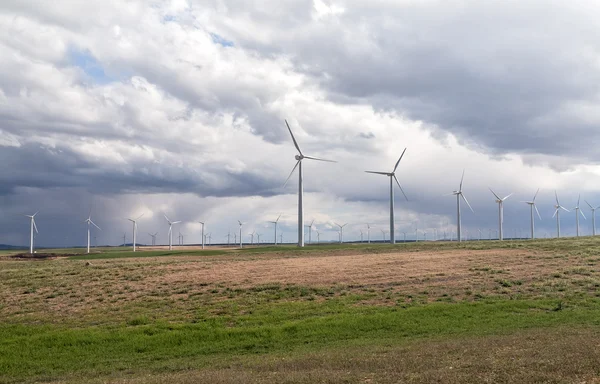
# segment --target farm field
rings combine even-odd
[[[172,253],[159,247],[143,248],[135,254],[125,249],[106,249],[87,255],[60,256],[35,260],[14,258],[14,253],[0,253],[0,382],[114,383],[273,383],[351,383],[442,382],[446,383],[515,382],[600,383],[600,239],[590,238],[531,241],[433,242],[398,244],[355,244],[312,246],[300,249],[290,246],[235,249],[178,247]],[[56,254],[73,254],[80,249],[49,251]]]

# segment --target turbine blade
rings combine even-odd
[[[163,214],[166,220],[170,223],[171,223],[171,222],[167,216],[165,215],[167,214]]]
[[[533,200],[534,203],[535,201],[535,200],[538,194],[540,189],[538,187],[538,189],[535,194]]]
[[[286,125],[290,133],[293,140],[293,142],[296,148],[300,154],[302,157],[303,155],[298,145],[290,127],[286,119],[285,121]]]
[[[561,206],[560,205],[560,209],[562,209],[566,211],[567,212],[571,212],[569,210]]]
[[[489,189],[498,200],[502,200],[501,199],[490,187]]]
[[[145,213],[143,213],[138,217],[136,218],[136,222],[138,220],[143,216],[144,216]]]
[[[591,209],[593,210],[594,208],[590,205],[592,204],[588,204],[590,203],[586,201],[588,200],[584,200],[585,202],[590,208]]]
[[[314,219],[310,222],[312,223],[309,225],[311,228],[314,223],[315,219]]]
[[[460,184],[459,189],[459,191],[462,191],[462,187],[464,178],[465,171],[463,168],[463,171]]]
[[[363,172],[375,174],[386,175],[386,176],[390,174],[386,172],[369,171],[365,171]]]
[[[308,156],[304,156],[304,158],[314,160],[326,162],[337,163],[337,161],[329,160],[318,158]]]
[[[34,219],[32,218],[34,228],[37,234],[38,233],[39,233]]]
[[[135,223],[136,222],[132,219],[128,218],[127,220],[128,220]],[[91,221],[91,220],[90,219],[90,221]]]
[[[400,157],[395,165],[393,172],[395,172],[401,160],[405,153],[407,148],[405,148]]]
[[[579,211],[585,220],[587,220],[587,219],[582,210],[579,210]]]
[[[534,203],[534,207],[540,220],[542,220],[541,216],[536,205]]]
[[[558,207],[555,211],[555,212],[552,217],[553,219],[555,217],[559,210]]]
[[[555,194],[557,205],[560,205],[558,197],[556,190],[555,189]]]
[[[466,203],[472,212],[474,213],[474,211],[470,205],[468,201],[464,195],[465,194],[460,193],[462,194],[460,194],[463,199]]]
[[[290,179],[292,175],[300,163],[301,160],[298,160],[296,164],[293,168],[288,177],[283,185],[284,188]]]
[[[98,226],[90,219],[90,223],[100,230],[102,229]]]
[[[38,211],[31,216],[34,217],[40,212]]]
[[[181,221],[174,221],[176,222],[172,222],[172,224],[175,224],[183,222]]]
[[[580,204],[580,195],[579,193],[577,206],[578,208]]]
[[[512,193],[508,194],[510,195],[505,196],[502,200],[503,201],[507,199],[514,194]]]
[[[406,200],[407,202],[408,200],[408,199],[396,176],[395,175],[394,173],[393,177],[400,189]]]

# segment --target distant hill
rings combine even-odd
[[[9,245],[5,244],[0,244],[0,250],[13,250],[28,249],[28,247],[18,246]]]

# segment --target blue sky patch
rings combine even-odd
[[[221,45],[225,47],[230,47],[234,46],[234,43],[233,42],[226,39],[219,35],[214,33],[210,33],[212,39],[215,44],[217,44]]]
[[[69,60],[71,64],[76,66],[82,69],[95,83],[99,83],[104,84],[114,80],[106,74],[103,67],[93,55],[87,50],[74,49],[69,49]]]

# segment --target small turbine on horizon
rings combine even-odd
[[[556,202],[555,209],[556,209],[554,215],[551,217],[556,217],[557,227],[557,238],[560,238],[560,217],[559,219],[560,209],[561,209],[567,212],[571,212],[569,210],[560,205],[558,197],[556,190],[555,191]]]
[[[585,201],[586,203],[590,208],[592,212],[592,218],[593,236],[597,235],[596,234],[595,215],[595,212],[600,206],[596,207],[593,207],[589,202]]]
[[[172,227],[174,224],[181,223],[181,221],[170,221],[170,219],[165,215],[167,214],[163,214],[165,218],[169,224],[169,229],[168,233],[169,241],[169,250],[172,250]]]
[[[499,240],[503,240],[503,204],[505,200],[509,198],[512,194],[512,193],[503,198],[501,198],[490,188],[489,187],[490,190],[496,198],[496,203],[498,203],[498,205],[499,213],[498,211],[499,219],[498,217],[499,223]]]
[[[395,232],[394,211],[394,204],[393,181],[395,180],[402,193],[408,202],[408,199],[401,186],[395,174],[395,172],[398,166],[406,151],[406,147],[400,157],[396,163],[394,168],[392,172],[386,172],[366,171],[364,172],[369,173],[383,175],[390,177],[390,243],[395,244]]]
[[[239,236],[240,244],[240,248],[243,248],[242,230],[243,223],[239,220],[238,219],[239,227]]]
[[[533,201],[524,201],[524,203],[528,204],[530,207],[530,216],[531,224],[530,222],[531,230],[531,239],[535,239],[535,233],[534,212],[534,208],[540,220],[542,220],[539,212],[535,203],[535,200],[539,192],[539,187],[532,200]]]
[[[201,234],[202,238],[202,249],[206,248],[205,247],[205,240],[204,229],[205,223],[200,221],[197,223],[200,223],[202,226]]]
[[[92,209],[90,208],[88,219],[84,220],[84,223],[87,223],[87,253],[90,253],[90,224],[101,230],[101,228],[94,223],[91,219],[91,213]]]
[[[25,216],[30,218],[31,219],[30,230],[30,254],[34,254],[33,246],[34,248],[34,231],[35,229],[35,233],[39,233],[35,222],[35,217],[39,212],[39,211],[31,215],[25,215]],[[89,252],[89,228],[88,230],[88,254]]]
[[[287,183],[296,169],[298,168],[299,181],[298,190],[298,247],[304,247],[304,227],[303,194],[303,183],[302,160],[305,159],[309,159],[318,161],[331,162],[335,163],[335,161],[306,156],[302,153],[298,145],[290,127],[286,119],[285,123],[291,135],[294,145],[299,153],[294,157],[297,161],[289,176],[284,184],[284,188]]]
[[[341,224],[333,223],[336,225],[340,228],[340,241],[338,242],[343,243],[343,229],[348,223],[343,224],[345,225],[339,225]]]
[[[455,195],[457,198],[457,241],[461,241],[462,240],[461,231],[461,214],[460,200],[461,196],[462,198],[468,206],[473,213],[475,213],[474,212],[468,201],[464,195],[462,189],[465,171],[463,169],[463,171],[460,184],[458,190],[453,192],[451,195]]]
[[[137,220],[139,220],[144,214],[143,212],[142,215],[141,215],[135,219],[128,218],[128,220],[132,222],[133,224],[133,252],[136,252],[136,242],[137,224]]]
[[[578,237],[580,236],[579,231],[580,228],[579,223],[579,215],[580,213],[585,220],[586,218],[584,214],[582,210],[581,212],[579,205],[580,205],[580,195],[579,195],[577,203],[577,206],[575,207],[574,208],[576,216],[576,236]]]
[[[269,222],[274,224],[274,244],[276,247],[277,243],[277,228],[278,222],[281,216],[281,213],[275,221],[271,221]]]

